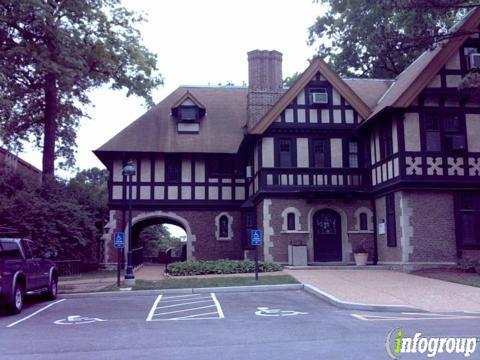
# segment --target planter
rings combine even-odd
[[[354,253],[354,257],[356,265],[359,266],[365,266],[367,263],[368,257],[368,253]]]

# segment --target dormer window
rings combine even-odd
[[[200,129],[200,124],[199,124],[203,117],[205,117],[206,111],[205,107],[188,91],[172,106],[172,116],[177,122],[177,132],[185,134],[194,134],[199,133]]]
[[[178,116],[180,121],[194,121],[198,120],[198,108],[195,106],[180,106],[178,110],[179,116]]]

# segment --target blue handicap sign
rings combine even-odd
[[[115,232],[114,235],[114,247],[117,248],[124,248],[125,246],[125,236],[124,232]]]
[[[251,245],[254,246],[258,246],[262,244],[262,231],[258,229],[253,229],[255,230],[251,230]]]

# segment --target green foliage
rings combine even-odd
[[[49,253],[57,259],[78,259],[89,262],[95,262],[98,241],[102,233],[104,221],[108,213],[107,206],[98,200],[104,196],[99,189],[105,184],[96,189],[89,188],[90,184],[84,183],[77,177],[69,183],[47,178],[40,185],[38,180],[14,171],[9,168],[0,168],[0,224],[13,227],[35,242],[38,251],[42,253]],[[77,186],[83,190],[78,190]]]
[[[76,134],[80,119],[86,116],[85,110],[90,102],[89,91],[105,84],[114,89],[128,89],[127,96],[136,95],[144,98],[148,105],[152,105],[151,90],[163,83],[162,77],[156,72],[156,56],[142,45],[141,36],[136,26],[144,21],[143,17],[122,7],[120,0],[1,0],[0,5],[0,111],[0,138],[7,145],[21,149],[21,142],[35,140],[38,148],[43,146],[45,166],[46,149],[53,150],[47,162],[53,166],[54,158],[63,158],[65,167],[74,164],[74,154]],[[47,132],[47,124],[54,130]]]
[[[223,274],[246,273],[251,273],[255,271],[255,265],[254,261],[246,260],[242,261],[236,260],[216,260],[214,261],[188,261],[169,264],[167,268],[169,273],[174,276],[200,275],[205,274]],[[282,267],[280,264],[272,262],[261,262],[259,264],[259,272],[268,272],[281,271]]]
[[[379,0],[317,0],[319,4],[326,5],[328,9],[324,15],[318,17],[310,29],[309,44],[317,46],[317,55],[327,60],[340,75],[346,76],[382,78],[392,78],[399,74],[416,58],[433,44],[449,36],[447,32],[450,27],[465,14],[465,8],[471,7],[478,4],[478,0],[472,1],[448,0]]]
[[[459,261],[458,266],[459,264],[459,268],[465,272],[467,272],[471,273],[476,272],[480,275],[480,261],[476,259],[472,259],[468,257],[462,257]]]
[[[290,76],[286,77],[283,81],[283,86],[289,88],[292,86],[301,75],[301,73],[300,72],[296,72]]]
[[[165,251],[170,248],[175,248],[181,245],[181,239],[176,237],[172,236],[168,230],[164,225],[160,224],[156,224],[147,227],[141,231],[139,237],[144,249],[144,256],[151,257],[157,257],[160,251]]]

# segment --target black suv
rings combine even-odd
[[[38,257],[33,256],[34,245],[32,241],[19,238],[4,238],[0,237],[0,305],[5,306],[8,313],[12,314],[16,314],[20,313],[23,307],[25,294],[36,294],[40,293],[46,296],[47,299],[51,300],[55,299],[57,295],[58,275],[54,262]]]

